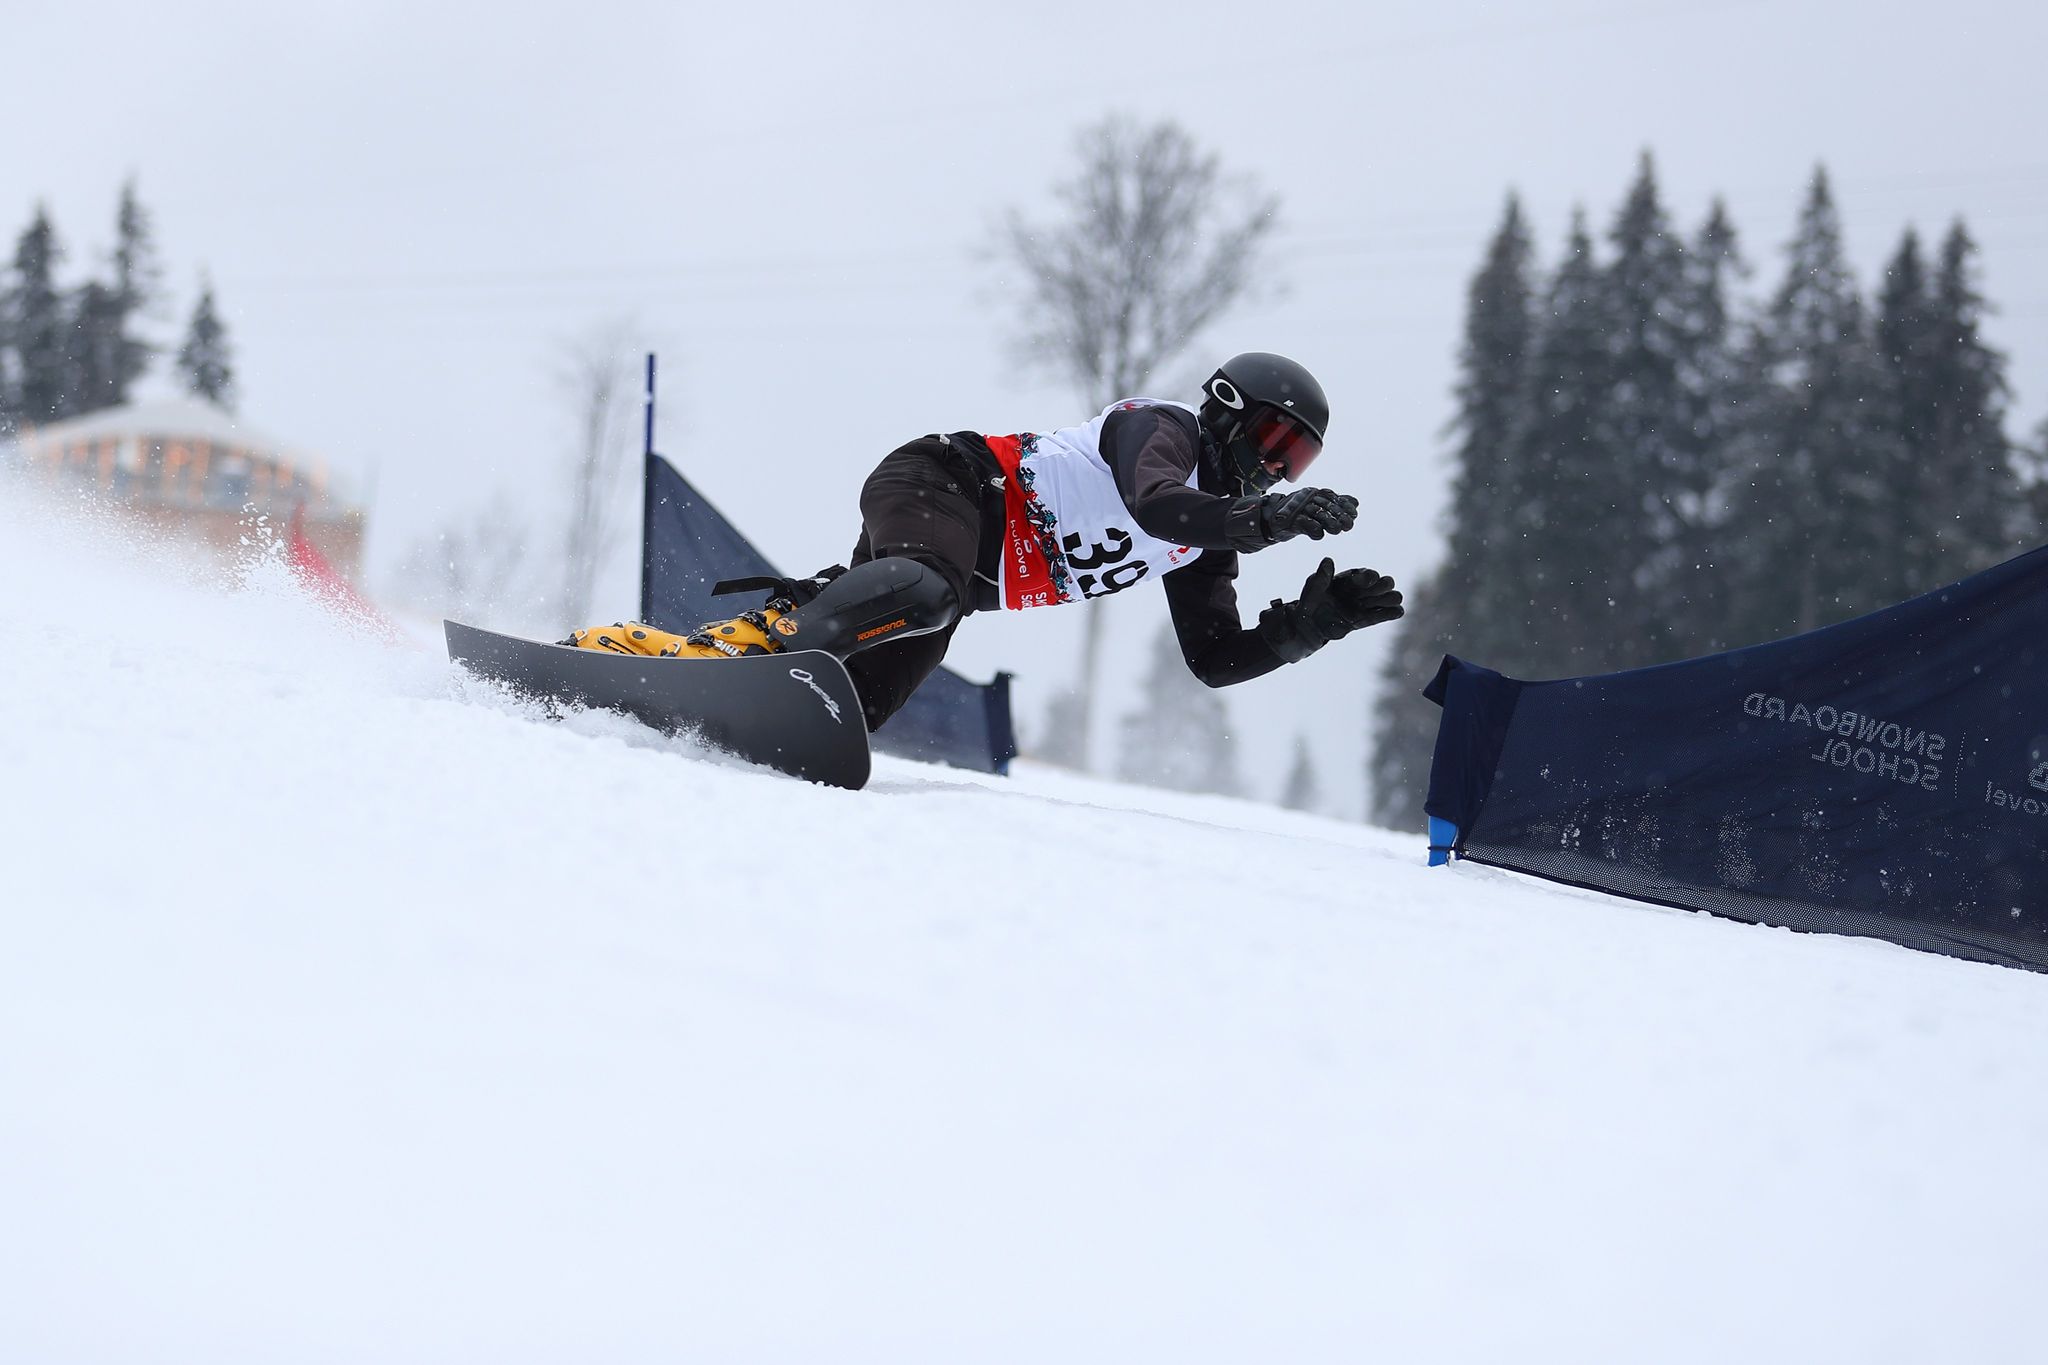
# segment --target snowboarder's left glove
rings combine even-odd
[[[1365,568],[1353,568],[1338,573],[1333,580],[1332,595],[1348,622],[1346,632],[1396,620],[1406,615],[1402,594],[1391,577]]]
[[[1329,642],[1361,628],[1397,619],[1403,615],[1402,597],[1391,578],[1368,569],[1351,569],[1337,574],[1333,560],[1325,558],[1305,583],[1301,597],[1290,604],[1276,600],[1259,618],[1258,630],[1261,637],[1285,663],[1302,660]]]

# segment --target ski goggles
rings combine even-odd
[[[1320,453],[1323,441],[1305,424],[1284,410],[1261,404],[1245,417],[1242,428],[1242,439],[1263,474],[1262,488],[1280,480],[1296,482]]]

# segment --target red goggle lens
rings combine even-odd
[[[1244,436],[1260,463],[1271,470],[1276,463],[1280,466],[1273,478],[1296,482],[1322,450],[1322,440],[1298,419],[1278,409],[1261,406],[1246,420]]]

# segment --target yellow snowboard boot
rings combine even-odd
[[[791,606],[786,600],[776,599],[761,609],[744,612],[727,620],[707,623],[684,637],[640,623],[619,623],[574,631],[564,643],[590,649],[665,658],[722,658],[776,652],[782,646],[772,633],[774,625]]]
[[[599,649],[622,654],[636,654],[653,657],[680,657],[688,650],[685,638],[641,623],[620,622],[609,626],[595,626],[575,631],[562,643],[588,649]]]

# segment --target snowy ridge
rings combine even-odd
[[[828,791],[713,760],[605,715],[552,723],[452,672],[431,646],[398,649],[338,622],[266,563],[233,586],[0,488],[0,855],[0,1344],[18,1361],[2032,1360],[2025,1312],[2039,1278],[2048,1118],[2048,981],[1867,942],[1799,936],[1547,888],[1484,869],[1425,870],[1419,840],[1215,798],[1182,798],[1027,769],[1009,782],[882,759],[869,792]]]

